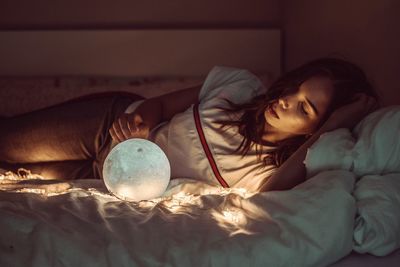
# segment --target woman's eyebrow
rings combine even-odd
[[[306,97],[305,96],[306,101],[308,104],[309,105],[310,105],[314,112],[317,116],[319,115],[318,111],[313,103]]]

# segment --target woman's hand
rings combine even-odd
[[[362,93],[355,94],[354,101],[346,105],[339,108],[333,112],[326,122],[322,125],[321,130],[324,131],[331,131],[338,128],[347,128],[351,129],[366,116],[377,109],[379,105],[375,98],[374,98]]]
[[[148,139],[150,130],[147,124],[143,120],[142,116],[139,114],[134,112],[130,114],[124,113],[118,118],[114,121],[112,127],[108,130],[113,140],[118,143],[132,138],[139,138]]]

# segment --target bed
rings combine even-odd
[[[139,202],[123,202],[111,195],[100,180],[90,179],[55,181],[23,169],[16,173],[0,170],[0,266],[337,266],[397,266],[400,261],[400,143],[398,139],[400,116],[400,106],[392,106],[380,110],[360,122],[353,132],[342,128],[324,135],[310,148],[306,161],[308,180],[289,191],[260,193],[254,194],[241,189],[223,189],[183,177],[172,180],[166,192],[161,198]],[[281,72],[281,38],[279,29],[233,29],[227,30],[153,30],[129,31],[1,32],[0,39],[7,41],[0,51],[0,60],[12,63],[1,65],[1,99],[10,99],[15,101],[3,101],[1,115],[14,115],[90,93],[108,91],[129,91],[148,97],[200,83],[212,65],[230,65],[249,69],[257,74],[267,84]],[[118,48],[114,57],[103,56],[111,48]],[[26,96],[33,89],[42,97]],[[163,47],[147,45],[162,41],[166,42]],[[22,39],[25,45],[24,53],[18,49]],[[26,58],[27,51],[39,51]],[[192,40],[183,46],[181,40]],[[53,59],[54,55],[61,55],[58,61]],[[148,62],[139,66],[136,62]],[[23,67],[17,62],[25,62]]]

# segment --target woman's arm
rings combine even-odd
[[[148,125],[151,129],[160,123],[165,121],[169,121],[173,116],[184,111],[192,105],[198,101],[198,98],[201,87],[201,85],[196,86],[181,90],[162,95],[146,100],[140,105],[138,107],[135,112],[141,115],[143,119]]]
[[[271,177],[267,178],[265,182],[260,189],[260,191],[287,190],[305,181],[306,175],[306,168],[303,162],[304,162],[308,148],[319,138],[322,133],[334,130],[340,128],[347,128],[351,129],[369,113],[375,110],[379,107],[378,103],[375,99],[364,94],[360,94],[355,97],[355,101],[334,111],[329,118],[316,133],[315,133],[294,153],[285,161]]]
[[[132,114],[123,114],[115,121],[109,131],[109,132],[113,140],[119,142],[136,137],[147,139],[150,131],[157,125],[162,122],[170,120],[176,114],[184,111],[198,101],[199,92],[202,86],[198,85],[193,87],[173,92],[152,98],[147,99],[137,107],[137,108]]]
[[[288,190],[301,183],[305,181],[306,175],[306,169],[304,163],[308,148],[311,147],[314,142],[317,141],[320,136],[325,130],[321,128],[321,129],[314,134],[294,153],[284,162],[272,176],[268,178],[261,188],[260,191],[264,192],[267,191],[284,190]]]

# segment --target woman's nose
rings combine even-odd
[[[280,98],[279,101],[279,105],[282,106],[283,109],[287,109],[288,107],[288,103],[286,99],[284,98]]]

